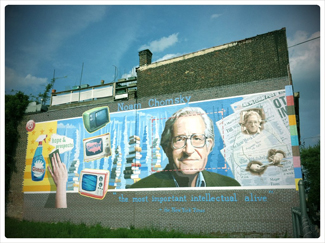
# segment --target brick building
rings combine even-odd
[[[85,220],[89,223],[96,223],[100,221],[105,225],[116,227],[127,227],[131,225],[138,227],[145,227],[158,222],[157,228],[173,228],[174,222],[183,221],[179,224],[180,229],[186,231],[192,231],[194,221],[203,219],[199,213],[194,217],[187,214],[182,218],[174,214],[163,221],[157,220],[162,217],[153,204],[132,206],[118,202],[111,194],[106,197],[107,204],[101,203],[95,216],[88,218],[82,218],[72,206],[64,212],[49,208],[49,198],[53,198],[53,194],[26,195],[22,191],[25,163],[27,136],[25,126],[28,120],[32,119],[36,122],[41,122],[69,118],[80,117],[83,112],[100,105],[108,105],[111,113],[133,109],[141,109],[164,105],[177,97],[191,95],[191,101],[197,101],[280,90],[291,84],[288,51],[285,28],[278,30],[242,40],[206,49],[163,61],[152,63],[152,54],[150,50],[139,51],[139,65],[136,78],[121,80],[111,85],[111,91],[109,95],[80,102],[68,102],[64,104],[52,105],[47,112],[26,115],[19,128],[20,138],[16,156],[17,164],[17,172],[12,177],[7,215],[13,217],[44,221],[49,221],[47,214],[56,220],[70,220],[74,222],[79,222]],[[269,233],[284,232],[292,233],[290,208],[299,205],[298,196],[296,190],[280,189],[274,192],[283,202],[282,208],[278,207],[279,198],[270,200],[267,208],[260,204],[241,202],[235,205],[233,209],[224,204],[217,209],[211,205],[205,208],[214,211],[215,217],[220,216],[225,226],[220,226],[220,222],[214,226],[215,218],[210,215],[207,221],[202,224],[202,231],[225,231],[224,227],[230,232],[242,232],[263,231],[262,227],[266,226]],[[130,192],[123,192],[125,197],[143,197],[147,195],[158,197],[165,195],[165,191]],[[45,205],[38,215],[33,216],[33,203],[36,199],[40,205]],[[262,217],[258,218],[252,210],[256,206],[267,214],[268,218]],[[74,205],[86,199],[74,198],[74,194],[68,194],[68,200]],[[180,191],[173,191],[173,195],[180,195],[188,194],[189,199],[194,192]],[[269,190],[250,190],[251,194],[266,195]],[[103,219],[100,210],[106,210],[113,216]],[[245,190],[237,190],[237,196],[244,196]],[[226,191],[223,195],[233,195],[231,191]],[[210,193],[210,191],[202,191],[201,193]],[[104,85],[107,90],[109,85]]]
[[[88,89],[112,86],[112,92],[97,99],[90,99],[79,102],[73,102],[67,101],[58,105],[51,104],[47,113],[38,115],[41,121],[79,116],[83,111],[100,104],[109,104],[111,112],[118,111],[118,103],[123,102],[126,106],[141,102],[141,108],[150,107],[147,101],[153,98],[162,99],[183,94],[191,94],[191,101],[206,99],[227,97],[282,89],[287,85],[291,84],[291,80],[285,28],[238,41],[206,49],[163,61],[152,63],[152,54],[150,50],[139,51],[139,66],[137,70],[137,77],[132,77],[128,79],[119,79],[117,83],[97,85],[92,87],[81,88],[81,92]],[[74,91],[79,92],[79,89],[53,93],[55,96]],[[128,95],[123,99],[116,99],[117,95],[124,93]],[[128,88],[128,82],[133,84]]]
[[[171,59],[155,63],[151,63],[151,58],[152,54],[149,49],[139,52],[140,62],[140,66],[137,70],[138,78],[138,98],[181,92],[193,91],[233,85],[244,87],[250,83],[256,81],[274,79],[287,79],[289,62],[285,29],[284,29],[260,35],[250,38],[210,48]],[[270,90],[273,86],[267,86],[264,90]],[[281,85],[273,84],[274,89]],[[251,93],[254,90],[247,90]],[[241,89],[241,93],[246,91]],[[286,84],[290,84],[287,80]],[[229,95],[225,92],[225,96]]]

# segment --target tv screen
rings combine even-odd
[[[86,191],[95,191],[96,189],[97,181],[97,177],[96,175],[84,174],[82,178],[82,189]]]
[[[97,127],[102,125],[106,123],[108,120],[108,112],[106,108],[103,109],[98,111],[97,110],[95,117],[96,115],[96,125]]]
[[[102,138],[96,138],[91,140],[87,142],[86,141],[85,148],[86,152],[86,156],[90,156],[95,155],[102,153],[103,149],[103,145]]]

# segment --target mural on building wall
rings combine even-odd
[[[72,192],[102,200],[108,190],[131,190],[135,188],[206,187],[240,186],[249,188],[264,186],[276,186],[280,187],[295,186],[295,175],[288,118],[286,110],[286,94],[285,90],[220,99],[190,102],[190,95],[182,100],[148,100],[156,106],[145,109],[138,109],[142,104],[127,107],[123,107],[123,111],[110,113],[108,106],[102,106],[84,112],[81,117],[36,123],[28,130],[28,140],[23,192],[56,192],[58,185],[62,179],[66,192]]]

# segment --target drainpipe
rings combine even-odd
[[[292,78],[290,70],[290,66],[288,63],[287,68],[287,72],[289,80],[289,85],[292,85]]]
[[[303,180],[300,180],[298,183],[299,190],[300,204],[301,216],[302,224],[302,228],[303,238],[313,238],[313,235],[309,225],[308,217],[307,212],[306,202],[305,193],[305,189],[304,185]]]

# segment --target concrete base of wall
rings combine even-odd
[[[84,223],[90,225],[99,223],[103,226],[114,228],[126,227],[166,229],[170,230],[175,229],[184,232],[203,233],[240,233],[275,234],[292,237],[292,225],[291,206],[299,204],[298,192],[294,189],[215,190],[193,190],[149,191],[126,191],[108,192],[103,200],[94,199],[83,196],[78,193],[67,193],[68,209],[55,209],[55,193],[24,194],[24,219],[28,220],[48,222],[69,221],[75,223]]]

